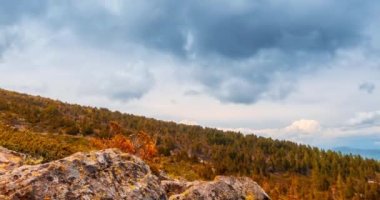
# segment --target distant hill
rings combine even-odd
[[[0,89],[0,146],[36,157],[44,162],[55,160],[65,157],[75,152],[115,146],[147,157],[153,171],[163,170],[171,177],[181,177],[191,180],[212,180],[218,175],[249,176],[259,183],[272,199],[317,199],[380,199],[380,163],[372,159],[365,159],[359,156],[347,155],[328,150],[322,150],[315,147],[251,135],[196,126],[180,124],[118,112],[113,112],[105,108],[98,108],[65,103],[60,101]],[[142,152],[140,143],[144,147]]]
[[[344,154],[347,154],[360,155],[367,158],[371,158],[375,159],[380,160],[380,149],[362,149],[347,147],[336,147],[338,148],[334,148],[333,150],[341,152]]]

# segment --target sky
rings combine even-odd
[[[14,1],[0,0],[0,88],[49,97],[67,102],[106,108],[159,119],[236,131],[329,148],[344,146],[355,148],[380,149],[380,2],[376,0],[347,0],[343,1],[321,0],[214,0],[204,1],[198,0],[182,1],[172,0],[140,1],[124,0],[44,0],[24,0]]]

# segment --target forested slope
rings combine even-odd
[[[216,175],[243,175],[252,177],[261,184],[273,199],[380,199],[380,162],[369,159],[364,159],[360,156],[344,155],[331,151],[324,151],[314,147],[250,135],[232,132],[224,132],[216,129],[185,125],[117,112],[112,112],[106,109],[67,104],[59,101],[2,90],[0,90],[0,144],[10,149],[24,152],[36,156],[41,156],[46,161],[57,159],[77,151],[83,151],[99,147],[90,142],[95,138],[101,138],[106,139],[112,137],[116,128],[118,133],[130,138],[139,133],[143,133],[149,136],[154,143],[158,152],[151,162],[153,167],[167,171],[171,176],[180,175],[190,179],[211,179]]]

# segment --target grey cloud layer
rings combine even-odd
[[[366,0],[361,2],[350,0],[342,2],[334,1],[311,1],[306,3],[297,0],[277,1],[237,1],[241,3],[231,3],[227,1],[211,1],[207,2],[196,0],[183,2],[171,0],[160,0],[155,2],[145,1],[116,1],[118,8],[112,9],[105,3],[66,1],[58,3],[51,3],[47,12],[49,24],[59,26],[68,26],[75,29],[79,34],[88,39],[97,39],[93,41],[100,43],[105,40],[112,43],[136,41],[161,50],[166,50],[177,55],[185,55],[190,51],[203,55],[213,54],[232,59],[242,59],[251,57],[261,50],[266,49],[279,49],[285,51],[306,51],[327,52],[356,44],[362,39],[362,31],[365,27],[368,19],[371,15],[373,5],[375,1]],[[190,34],[193,40],[190,48],[185,48]]]
[[[374,111],[370,112],[365,112],[357,114],[355,117],[349,120],[349,124],[352,126],[361,127],[375,126],[379,126],[380,124],[380,111]]]
[[[96,48],[115,49],[126,54],[124,47],[132,43],[172,55],[186,63],[196,65],[190,78],[197,80],[204,85],[205,91],[224,102],[245,103],[253,103],[261,99],[281,99],[291,92],[297,77],[303,73],[312,71],[333,59],[337,50],[359,46],[369,39],[363,33],[370,21],[374,20],[373,15],[378,7],[377,1],[373,0],[356,1],[352,0],[340,1],[314,0],[305,2],[298,0],[265,1],[259,0],[220,1],[212,0],[207,2],[198,0],[188,1],[162,0],[153,1],[49,1],[33,3],[6,3],[0,9],[0,26],[10,26],[25,18],[30,18],[41,21],[52,29],[70,29],[82,40]],[[143,92],[122,93],[117,98],[133,95],[141,97]],[[6,48],[10,38],[6,42],[0,43],[0,50]]]

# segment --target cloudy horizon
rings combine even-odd
[[[190,1],[159,0],[154,2],[144,0],[136,1],[126,0],[40,1],[18,2],[2,1],[0,8],[0,88],[44,96],[68,102],[107,108],[114,110],[166,120],[255,134],[328,148],[343,146],[372,149],[380,148],[380,38],[378,25],[380,21],[380,3],[374,0],[352,1],[312,0],[307,2],[299,0],[284,0]]]

